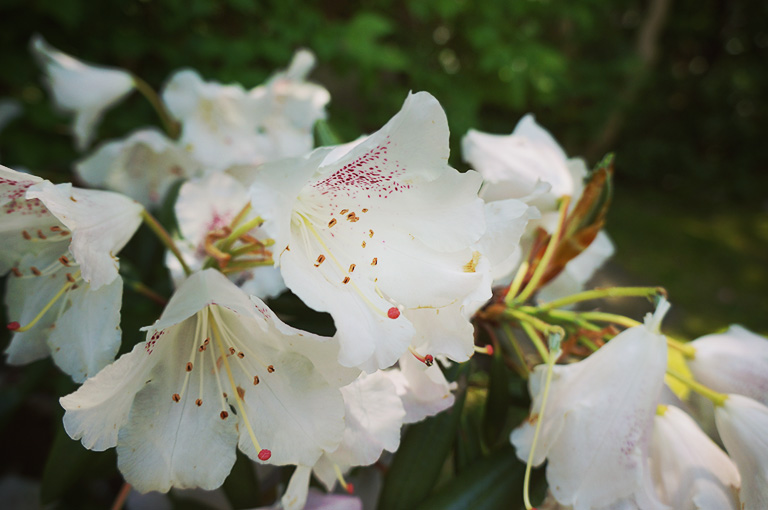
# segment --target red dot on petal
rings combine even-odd
[[[391,307],[387,312],[387,316],[391,319],[397,319],[400,315],[400,311],[399,309],[395,307]]]
[[[7,329],[13,331],[19,330],[21,326],[18,322],[14,321],[7,324]]]
[[[258,458],[263,461],[267,461],[271,456],[271,451],[267,449],[261,449],[258,454]]]

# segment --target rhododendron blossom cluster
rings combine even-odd
[[[260,478],[279,472],[270,508],[361,508],[395,477],[405,429],[441,413],[462,413],[480,394],[488,414],[505,413],[511,402],[491,399],[499,369],[527,380],[531,406],[525,421],[502,419],[497,437],[526,465],[523,501],[507,501],[499,508],[533,508],[528,492],[530,470],[546,462],[547,508],[600,509],[768,509],[768,340],[740,326],[687,343],[664,335],[661,323],[671,304],[660,287],[587,288],[587,283],[615,249],[604,229],[610,201],[614,158],[608,156],[590,171],[585,160],[569,158],[551,135],[527,114],[509,136],[470,130],[461,141],[465,172],[451,167],[449,118],[437,98],[424,91],[403,94],[402,108],[380,129],[346,144],[314,127],[327,118],[328,90],[307,80],[316,60],[306,49],[264,83],[253,87],[209,81],[191,68],[173,72],[159,94],[127,70],[92,66],[56,50],[38,36],[31,43],[54,102],[73,117],[76,147],[89,150],[101,115],[134,89],[150,98],[164,128],[145,127],[98,145],[73,164],[74,181],[100,190],[50,182],[32,174],[0,166],[0,197],[3,209],[0,271],[8,274],[5,300],[12,339],[5,353],[9,364],[22,365],[49,356],[80,388],[60,398],[65,432],[94,452],[115,448],[119,473],[136,493],[221,488],[241,453],[257,465]],[[166,249],[159,262],[166,266],[172,291],[163,297],[154,282],[131,282],[118,258],[143,221]],[[163,304],[160,313],[141,329],[143,340],[128,346],[121,337],[121,309],[147,297]],[[654,307],[642,321],[589,307],[592,300],[619,296],[651,300]],[[722,447],[703,431],[687,402],[693,392],[711,403]],[[322,334],[305,327],[304,316],[323,316],[332,328]],[[174,222],[159,222],[154,215],[162,205],[175,214]],[[353,495],[323,495],[312,484]],[[496,446],[487,434],[477,456]],[[124,282],[137,292],[123,294]]]

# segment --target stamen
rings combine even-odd
[[[428,367],[432,366],[434,363],[434,359],[431,354],[427,354],[423,356],[418,353],[413,347],[409,346],[409,350],[413,355],[417,359],[423,363]]]
[[[269,373],[273,373],[275,370],[274,366],[273,365],[269,365],[268,367],[267,365],[267,369]]]
[[[356,266],[356,264],[352,263],[349,267],[348,272],[351,273],[353,272]]]
[[[23,230],[22,233],[23,238],[26,240],[31,240],[31,235],[25,230]]]
[[[332,218],[328,224],[328,226],[329,228],[334,226],[337,222],[338,221],[334,218],[333,220]]]
[[[393,319],[397,319],[400,315],[400,310],[396,307],[391,307],[387,312],[387,314],[388,318]]]
[[[315,267],[319,267],[325,260],[325,256],[321,254],[321,255],[318,256],[316,260]]]
[[[40,239],[44,240],[48,237],[44,235],[41,229],[38,229],[37,231],[37,235]]]
[[[172,396],[172,400],[177,403],[180,402],[181,398],[179,394],[178,393],[174,393]]]
[[[347,493],[352,494],[354,493],[354,487],[352,483],[347,483],[338,465],[334,463],[334,469],[337,479],[342,487]]]
[[[342,283],[347,284],[349,283],[350,279],[350,277],[349,276],[345,276],[343,280],[342,279]]]
[[[372,260],[371,264],[372,266],[376,266],[377,264],[377,257],[374,257]]]
[[[12,269],[11,267],[11,272],[17,277],[22,277],[23,275],[23,274],[18,268],[14,267]]]
[[[186,366],[186,370],[187,372],[191,372],[193,368],[193,363],[191,362],[187,362]]]
[[[341,210],[339,214],[342,215],[343,215],[347,214],[348,210],[349,209],[345,209]]]
[[[257,374],[253,378],[253,385],[258,385],[260,381],[260,380]]]
[[[237,389],[227,356],[223,356],[224,365],[232,388],[236,391],[236,401],[242,418],[245,424],[255,449],[258,453],[258,458],[263,461],[268,460],[271,456],[271,451],[261,448],[256,438],[243,404],[243,400]],[[209,305],[208,310],[208,314],[211,320],[210,324],[214,338],[220,349],[224,352],[224,344],[211,308]],[[222,414],[226,412],[224,410]]]
[[[492,344],[488,344],[484,347],[474,346],[474,350],[476,353],[485,354],[490,356],[494,354],[494,349]]]
[[[229,414],[228,413],[227,411],[221,411],[220,416],[221,419],[223,420],[227,418]]]
[[[199,398],[197,399],[196,399],[195,403],[198,407],[202,406],[203,401],[201,401],[203,400]]]
[[[8,329],[18,332],[25,332],[34,327],[53,305],[57,301],[63,296],[65,292],[71,288],[74,288],[73,281],[67,281],[56,294],[26,326],[20,326],[18,322],[12,322],[8,324]],[[80,270],[76,274],[76,278],[80,278]],[[18,327],[11,328],[14,324]]]
[[[61,264],[65,266],[69,266],[70,264],[70,262],[67,256],[65,255],[63,255],[58,259]]]
[[[32,266],[31,265],[30,270],[35,276],[39,276],[42,274],[40,270],[34,266]]]

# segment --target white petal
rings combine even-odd
[[[309,479],[312,469],[306,466],[298,465],[291,477],[286,492],[280,501],[285,510],[300,510],[304,509],[306,505],[309,486]]]
[[[571,365],[556,365],[534,461],[536,466],[548,457],[547,480],[557,500],[578,510],[606,506],[627,498],[635,500],[640,509],[661,507],[655,499],[647,469],[647,446],[666,367],[666,339],[653,331],[659,318],[655,318],[647,324],[624,331],[605,346],[585,360]],[[520,459],[527,459],[541,403],[546,366],[540,364],[530,378],[530,390],[534,400],[530,420],[514,431],[511,438]]]
[[[199,487],[210,490],[221,485],[234,464],[238,433],[236,419],[221,419],[220,394],[215,384],[198,384],[201,377],[217,377],[212,374],[203,374],[202,370],[192,371],[185,389],[186,372],[183,367],[190,356],[190,346],[195,351],[197,346],[190,340],[195,338],[195,321],[186,321],[167,331],[166,336],[158,340],[150,357],[156,357],[154,366],[147,376],[147,381],[137,393],[127,421],[119,431],[117,447],[118,467],[128,482],[141,492],[153,490],[167,492],[171,487],[186,488]],[[178,402],[172,398],[175,393],[181,395]],[[199,406],[194,402],[200,398],[203,404]]]
[[[181,141],[209,171],[219,171],[236,164],[257,164],[265,161],[259,156],[268,143],[257,131],[258,104],[240,85],[224,85],[214,82],[204,82],[196,72],[187,69],[176,72],[165,86],[162,96],[171,113],[182,122],[182,134]]]
[[[112,281],[117,277],[118,265],[116,255],[131,238],[141,222],[142,206],[136,202],[119,194],[110,192],[75,188],[68,184],[53,185],[46,180],[29,188],[26,195],[28,199],[37,198],[65,225],[72,231],[72,240],[70,250],[81,267],[83,278],[90,283],[94,290]]]
[[[199,165],[184,151],[154,127],[136,131],[124,139],[104,143],[93,153],[76,164],[75,169],[80,178],[91,186],[104,187],[124,194],[136,200],[147,207],[160,205],[172,183],[181,178],[197,175],[201,172]]]
[[[32,37],[31,48],[47,76],[47,85],[58,107],[65,111],[76,113],[75,133],[78,147],[82,150],[89,145],[96,125],[105,111],[125,97],[134,87],[133,79],[129,73],[118,69],[88,65],[51,47],[40,35]]]
[[[121,335],[120,326],[120,312],[122,301],[123,282],[118,278],[94,291],[87,282],[70,294],[70,307],[60,316],[48,338],[48,343],[54,362],[77,382],[81,383],[98,372],[114,360],[120,346]]]
[[[399,369],[384,371],[397,387],[397,391],[402,401],[406,414],[403,423],[415,423],[449,408],[453,405],[455,398],[452,392],[456,385],[448,383],[438,365],[427,367],[413,357],[411,353],[407,353],[399,360]]]
[[[538,219],[541,215],[536,208],[528,206],[525,202],[513,199],[495,201],[485,204],[486,231],[478,242],[478,250],[489,259],[491,266],[491,277],[495,280],[503,278],[511,273],[519,256],[520,247],[519,242],[530,219]]]
[[[60,404],[66,411],[63,421],[65,429],[72,439],[81,440],[84,447],[97,451],[102,451],[117,445],[119,429],[126,423],[135,395],[148,381],[148,374],[157,360],[157,356],[151,358],[143,342],[136,345],[131,352],[123,355],[115,362],[106,367],[93,377],[88,379],[77,391],[60,399]]]
[[[651,470],[657,492],[662,500],[676,510],[721,510],[737,508],[736,490],[741,483],[736,467],[728,457],[699,427],[686,413],[675,407],[669,405],[663,415],[655,417],[653,437],[651,444]]]
[[[725,393],[734,393],[747,396],[768,406],[768,339],[751,332],[740,326],[732,325],[725,333],[708,335],[700,338],[689,344],[696,349],[695,358],[689,361],[689,366],[697,381],[717,391]]]
[[[24,254],[36,254],[50,249],[54,237],[51,233],[50,227],[58,228],[60,223],[39,200],[25,200],[25,194],[28,188],[42,181],[38,176],[22,173],[0,165],[0,205],[4,220],[0,225],[0,233],[3,239],[3,244],[0,250],[0,274],[4,274],[19,263]],[[47,242],[43,243],[37,234],[38,229],[46,237],[52,237]],[[65,251],[66,247],[62,248],[56,247],[54,251]],[[68,243],[68,238],[61,240]]]
[[[341,389],[345,404],[345,428],[343,440],[336,450],[325,454],[331,461],[347,467],[370,465],[378,460],[383,450],[395,452],[400,444],[400,431],[406,414],[394,384],[381,371],[371,374],[365,374],[349,385]]]
[[[722,406],[715,406],[715,418],[718,431],[726,449],[738,468],[741,478],[740,500],[745,510],[755,510],[768,508],[768,407],[752,399],[741,395],[731,394]]]

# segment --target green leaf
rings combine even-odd
[[[52,447],[44,468],[42,478],[41,501],[44,505],[58,500],[71,488],[81,480],[93,474],[93,467],[101,462],[105,456],[101,454],[87,450],[77,441],[72,440],[64,431],[63,427],[59,427],[56,434]],[[114,459],[114,455],[109,457]]]
[[[498,441],[507,420],[509,401],[509,393],[508,388],[512,373],[505,365],[501,350],[499,349],[491,358],[489,372],[489,385],[484,414],[483,419],[483,436],[487,445],[492,446]]]
[[[522,491],[525,466],[516,458],[512,447],[507,446],[493,454],[474,463],[460,475],[451,481],[448,487],[437,491],[429,500],[417,508],[421,510],[507,510],[522,507]]]
[[[383,485],[378,510],[408,510],[413,509],[426,500],[437,480],[454,443],[465,399],[466,393],[462,390],[456,397],[456,401],[451,409],[420,423],[411,426],[405,433]]]

